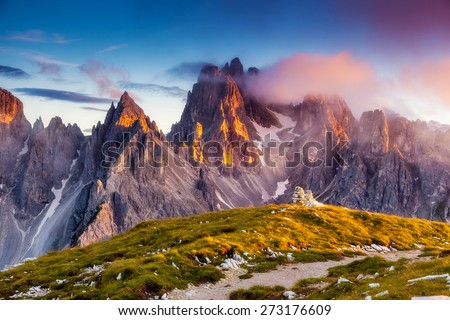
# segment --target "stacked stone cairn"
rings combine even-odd
[[[296,186],[295,189],[293,197],[293,203],[297,203],[303,206],[312,207],[318,207],[323,206],[323,204],[315,200],[311,190],[306,190],[306,193],[305,191],[302,187]]]

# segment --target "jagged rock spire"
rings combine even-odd
[[[0,123],[8,124],[16,120],[21,120],[24,118],[23,107],[22,102],[17,98],[10,92],[1,88],[0,89]]]
[[[150,122],[149,118],[145,114],[145,113],[136,103],[130,96],[126,90],[121,97],[116,109],[115,110],[113,115],[113,119],[114,124],[124,127],[128,128],[133,126],[136,121],[140,122],[142,128],[146,133],[150,130],[149,126]],[[114,104],[110,107],[113,108]]]
[[[233,77],[239,77],[243,75],[244,71],[243,66],[239,58],[237,57],[233,58],[230,63],[229,65],[227,62],[222,70],[223,72],[232,76]]]

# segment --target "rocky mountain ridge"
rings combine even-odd
[[[450,168],[448,163],[450,131],[437,130],[420,121],[411,121],[396,115],[387,115],[381,110],[365,112],[358,121],[342,98],[316,95],[307,96],[298,105],[272,105],[261,103],[245,88],[260,71],[250,67],[246,73],[238,58],[221,68],[213,65],[204,66],[188,97],[186,106],[178,122],[166,136],[125,91],[117,106],[111,105],[104,121],[93,127],[91,136],[84,137],[76,125],[64,125],[60,118],[54,118],[46,128],[39,119],[32,126],[25,118],[21,101],[5,90],[0,90],[0,204],[0,267],[62,247],[89,244],[118,234],[147,219],[161,219],[229,208],[260,205],[269,202],[290,202],[296,185],[311,190],[319,201],[349,207],[443,221],[448,220],[450,203]],[[217,156],[223,160],[219,166],[212,166],[203,149],[209,141],[217,141],[222,148]],[[253,153],[228,145],[247,143]],[[274,147],[269,156],[264,152],[269,144]]]

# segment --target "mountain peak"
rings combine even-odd
[[[126,90],[122,95],[120,99],[118,104],[118,108],[120,108],[120,106],[123,106],[125,108],[129,108],[138,109],[142,111],[143,112],[142,110],[135,102],[128,93]]]
[[[23,106],[21,101],[17,98],[10,92],[4,89],[0,88],[0,123],[10,124],[13,120],[24,117],[23,110]]]
[[[38,132],[42,131],[44,129],[44,125],[41,117],[39,116],[38,120],[37,118],[33,125],[33,131]]]
[[[206,65],[202,68],[199,76],[198,81],[207,81],[213,79],[222,75],[220,68],[215,65],[211,64],[207,64],[209,65]]]
[[[147,123],[147,117],[144,112],[135,102],[128,93],[126,90],[121,97],[116,109],[115,110],[113,120],[115,124],[121,126],[129,128],[137,121],[140,122],[145,132],[149,132],[149,127]],[[113,105],[110,107],[113,108]]]
[[[238,77],[243,75],[244,71],[243,66],[239,58],[237,57],[235,57],[235,58],[231,60],[230,64],[226,63],[222,70],[223,72],[232,76],[233,77],[237,76]]]
[[[335,136],[343,140],[347,140],[351,131],[355,124],[355,119],[350,109],[344,100],[337,95],[310,94],[305,96],[303,102],[294,108],[294,116],[297,121],[294,132],[298,134],[304,134],[307,132],[321,132],[325,126],[328,131],[332,131]]]
[[[258,68],[254,67],[249,67],[247,71],[248,75],[253,76],[257,76],[259,74],[260,70]]]
[[[127,116],[129,117],[139,119],[137,118],[145,117],[145,113],[144,112],[136,103],[126,91],[125,91],[121,97],[118,104],[115,112],[116,116],[122,117]]]

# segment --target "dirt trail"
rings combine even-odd
[[[378,253],[369,253],[365,256],[359,256],[351,258],[345,258],[339,261],[332,261],[308,263],[296,263],[280,266],[276,269],[265,273],[254,273],[252,278],[246,279],[239,279],[239,275],[245,274],[246,270],[244,269],[233,270],[224,272],[227,277],[214,284],[205,284],[198,286],[189,286],[189,288],[184,290],[174,290],[169,293],[167,298],[171,300],[227,300],[232,291],[242,288],[246,289],[256,285],[272,286],[279,285],[290,288],[300,279],[325,277],[328,273],[328,268],[347,264],[353,261],[364,259],[365,257],[378,255],[389,261],[395,261],[402,258],[413,259],[423,252],[416,250],[414,251],[400,251],[382,254]]]

